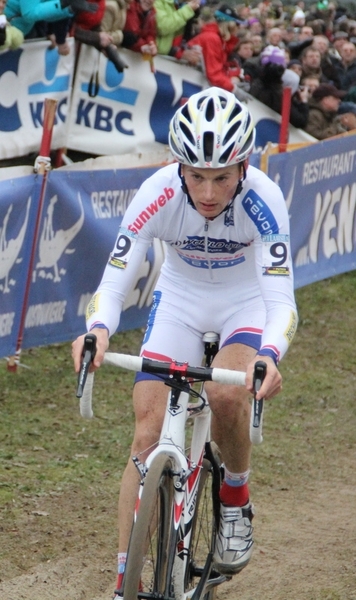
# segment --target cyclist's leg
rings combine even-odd
[[[247,565],[252,555],[253,545],[251,520],[253,514],[249,496],[248,481],[251,453],[251,445],[249,437],[250,406],[249,401],[250,393],[243,387],[228,386],[209,383],[206,388],[213,415],[212,420],[212,437],[219,446],[225,468],[225,480],[220,491],[221,507],[220,525],[214,557],[215,566],[221,573],[230,574],[236,573]],[[222,346],[214,360],[213,366],[241,370],[245,371],[247,366],[253,359],[259,347],[265,320],[264,310],[258,303],[254,303],[246,312],[246,307],[233,315],[226,322],[221,335]]]
[[[250,395],[246,388],[241,386],[220,385],[212,382],[206,383],[206,389],[213,415],[212,422],[213,438],[219,446],[224,463],[228,470],[234,473],[243,473],[247,471],[250,465],[251,445],[249,435],[250,406],[249,401]],[[221,330],[221,347],[213,362],[214,367],[226,368],[245,371],[248,365],[253,359],[260,347],[262,332],[265,325],[265,310],[262,301],[258,298],[242,305],[240,309],[232,307],[231,313],[226,320]]]
[[[242,473],[248,471],[250,464],[251,446],[249,435],[250,406],[249,402],[250,393],[243,387],[216,384],[209,381],[206,386],[210,406],[213,414],[212,419],[212,437],[220,449],[225,466],[234,473]],[[247,364],[252,360],[256,353],[256,349],[240,344],[232,344],[221,348],[213,363],[214,367],[242,370],[246,370]]]
[[[162,300],[155,308],[154,317],[149,323],[144,339],[140,355],[157,359],[168,360],[174,359],[180,361],[186,360],[192,364],[200,364],[203,348],[202,337],[200,332],[195,331],[172,315],[172,308],[168,308]],[[163,419],[169,389],[160,379],[140,372],[137,376],[133,394],[133,402],[135,414],[135,429],[133,442],[131,450],[131,456],[138,456],[142,463],[146,459],[151,447],[158,441]],[[132,460],[130,459],[124,473],[120,487],[119,508],[119,552],[126,552],[130,533],[139,482],[138,472]]]
[[[135,428],[134,437],[131,449],[131,456],[138,456],[141,462],[144,462],[150,450],[147,450],[158,441],[165,409],[168,389],[161,381],[153,380],[151,381],[142,381],[135,384],[133,394],[133,401],[135,413]],[[133,518],[135,501],[137,496],[140,478],[137,470],[131,458],[130,458],[123,475],[120,488],[118,515],[119,519],[119,552],[126,552],[130,535]]]

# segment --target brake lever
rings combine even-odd
[[[89,370],[91,364],[95,356],[96,352],[96,343],[97,339],[94,334],[89,333],[84,337],[84,342],[82,355],[83,359],[80,371],[78,375],[78,382],[76,395],[77,399],[82,397],[85,384]]]
[[[254,394],[251,414],[250,429],[250,438],[252,443],[259,444],[263,441],[262,428],[264,399],[257,400],[256,395],[261,387],[267,372],[267,364],[263,361],[259,361],[255,362],[253,379]]]

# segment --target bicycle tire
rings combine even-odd
[[[204,458],[201,471],[197,497],[197,501],[192,526],[192,532],[188,554],[189,558],[185,576],[185,592],[187,592],[196,586],[196,582],[197,576],[204,577],[203,572],[204,567],[209,555],[213,554],[220,511],[219,491],[220,487],[220,460],[218,450],[215,444],[211,444],[209,450],[210,458]],[[203,600],[214,600],[216,596],[216,588],[214,587],[200,597]]]
[[[139,591],[150,595],[154,598],[161,598],[170,597],[171,575],[169,566],[172,544],[172,531],[173,499],[174,493],[173,480],[170,474],[172,467],[172,460],[167,454],[162,453],[153,460],[145,479],[137,517],[133,525],[129,544],[123,586],[125,600],[137,600]]]

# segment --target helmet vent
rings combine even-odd
[[[185,144],[184,143],[185,153],[188,158],[190,164],[194,164],[198,162],[198,158],[190,148]]]
[[[206,99],[207,96],[202,96],[197,103],[197,108],[200,109],[201,107],[201,106]]]
[[[229,116],[229,117],[228,121],[230,122],[231,121],[238,116],[241,112],[241,107],[236,104],[232,111],[231,112]]]
[[[220,157],[219,159],[219,163],[222,164],[226,164],[234,147],[234,141],[223,153]]]
[[[223,142],[223,146],[228,143],[232,136],[234,136],[241,124],[240,122],[235,122],[235,124],[230,127],[224,138]]]
[[[213,156],[214,144],[214,133],[212,132],[206,132],[204,135],[203,139],[203,143],[204,157],[206,162],[208,162],[212,161]]]
[[[244,145],[240,150],[239,153],[240,155],[244,155],[247,151],[251,150],[251,146],[253,142],[254,134],[254,132],[252,131]]]
[[[192,145],[195,145],[195,140],[189,128],[190,127],[187,127],[185,123],[182,122],[181,125],[181,129],[188,140]]]
[[[185,105],[184,105],[181,111],[181,114],[191,123],[192,121],[189,109],[187,104]]]
[[[180,151],[175,142],[172,136],[170,134],[169,139],[169,143],[174,154],[178,155],[179,157]]]
[[[205,114],[207,121],[211,121],[214,119],[215,115],[215,103],[213,98],[210,98],[208,102],[206,108]]]

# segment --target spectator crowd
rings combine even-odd
[[[88,44],[105,54],[119,72],[128,67],[120,54],[120,48],[126,48],[139,53],[154,66],[154,56],[158,54],[170,56],[204,72],[209,84],[231,91],[242,101],[248,102],[252,96],[281,114],[285,88],[291,88],[290,123],[320,140],[356,129],[356,9],[352,3],[334,2],[323,0],[313,3],[301,0],[296,3],[286,3],[281,0],[267,0],[239,4],[232,0],[220,3],[215,0],[78,0],[0,0],[0,52],[16,50],[26,39],[48,38],[50,45],[64,55],[70,52],[68,37],[73,36],[78,44]]]

